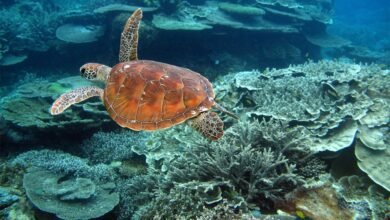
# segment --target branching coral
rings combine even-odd
[[[131,158],[133,154],[132,146],[143,147],[144,133],[137,133],[127,130],[116,132],[99,132],[95,133],[92,137],[86,140],[82,143],[81,147],[88,157],[92,162],[105,163],[109,163],[115,161],[119,161]]]
[[[234,132],[227,132],[224,142],[213,143],[206,145],[193,146],[186,156],[179,158],[171,164],[171,169],[168,173],[174,181],[183,182],[194,180],[203,181],[208,181],[215,179],[226,181],[230,181],[240,193],[244,196],[248,202],[260,197],[270,199],[274,199],[281,196],[287,191],[302,183],[301,179],[294,173],[295,169],[295,165],[289,163],[287,158],[278,149],[274,149],[257,146],[255,141],[251,142],[250,135],[245,134],[245,129],[242,129],[243,132],[236,136]],[[251,136],[254,137],[260,134]]]
[[[131,196],[124,196],[125,199],[121,205],[120,213],[126,213],[123,219],[130,216],[135,219],[147,216],[158,216],[162,218],[193,218],[201,216],[218,216],[221,210],[225,210],[229,218],[234,218],[248,212],[249,204],[257,206],[265,210],[272,210],[272,200],[282,198],[284,194],[292,190],[304,182],[297,172],[295,165],[287,158],[302,152],[298,148],[299,144],[291,139],[293,133],[300,129],[286,129],[288,125],[276,120],[259,122],[255,121],[251,122],[246,119],[242,119],[243,121],[228,128],[222,142],[211,142],[200,139],[197,133],[179,126],[166,131],[165,135],[161,132],[153,133],[147,138],[146,145],[150,152],[144,154],[148,157],[153,157],[154,151],[158,152],[162,150],[169,151],[164,157],[157,157],[164,166],[157,166],[157,161],[149,164],[149,174],[133,178],[120,184],[122,194]],[[162,209],[168,204],[172,208],[168,210]]]
[[[212,191],[214,187],[219,189],[217,184],[215,185],[212,183],[202,185],[195,182],[191,182],[189,183],[177,185],[168,192],[159,192],[156,198],[152,200],[152,202],[146,206],[138,210],[135,214],[135,219],[210,219],[241,219],[241,212],[234,213],[235,208],[239,208],[243,203],[239,201],[236,205],[233,202],[222,199],[217,200],[214,204],[207,204],[208,200],[206,195],[208,190]],[[169,209],[166,208],[168,205]]]
[[[93,179],[97,181],[101,181],[115,179],[116,176],[112,168],[108,165],[103,164],[99,164],[92,166],[89,165],[87,160],[78,157],[70,154],[59,151],[49,150],[31,150],[33,151],[28,151],[19,155],[11,162],[13,166],[20,166],[24,168],[35,167],[41,168],[55,173],[60,173],[66,175],[73,175],[83,177],[87,177]]]

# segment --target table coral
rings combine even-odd
[[[31,81],[20,84],[15,90],[1,100],[0,112],[5,122],[7,122],[9,130],[21,136],[25,136],[28,140],[28,135],[35,132],[42,133],[48,133],[53,132],[53,128],[57,131],[62,130],[66,132],[71,128],[77,129],[82,126],[84,130],[99,128],[103,125],[111,122],[100,100],[96,99],[95,102],[82,103],[75,106],[72,110],[67,112],[60,117],[54,117],[49,114],[48,109],[57,97],[64,91],[75,88],[80,85],[89,85],[92,83],[84,80],[80,77],[71,77],[68,79],[61,79],[57,81],[51,81],[39,79],[34,79]]]
[[[40,209],[44,211],[56,214],[59,218],[68,219],[89,219],[99,217],[112,210],[119,203],[119,195],[112,191],[115,187],[115,183],[99,185],[95,184],[92,180],[85,178],[64,178],[64,175],[54,173],[44,170],[35,168],[30,170],[24,175],[23,184],[27,195],[31,202]]]

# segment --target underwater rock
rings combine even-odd
[[[56,37],[61,40],[70,43],[88,43],[92,42],[97,41],[99,37],[101,37],[104,33],[105,28],[103,26],[95,25],[84,25],[70,24],[66,24],[61,26],[56,29]]]
[[[36,168],[28,170],[23,179],[23,185],[26,191],[26,193],[31,202],[41,210],[47,212],[55,214],[60,218],[67,219],[86,219],[97,218],[112,210],[119,202],[119,195],[113,191],[115,184],[111,183],[107,183],[103,185],[98,185],[92,182],[92,180],[84,178],[76,178],[50,172],[51,171]]]

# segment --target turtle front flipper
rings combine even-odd
[[[193,118],[190,122],[190,124],[193,128],[199,132],[205,137],[214,141],[215,141],[222,137],[224,132],[223,130],[224,124],[217,114],[218,113],[207,111],[209,112],[204,112],[200,113],[197,117]]]
[[[100,88],[96,87],[81,87],[83,88],[78,88],[70,91],[61,95],[52,105],[50,109],[51,116],[52,115],[56,115],[61,114],[61,113],[72,105],[83,101],[89,98],[93,97],[98,96],[102,98],[103,96],[104,90]]]
[[[138,38],[138,31],[141,19],[142,19],[142,11],[140,8],[133,12],[133,13],[128,19],[121,35],[120,47],[119,60],[121,62],[125,62],[134,60],[138,60],[137,54]]]

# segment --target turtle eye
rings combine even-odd
[[[86,70],[85,68],[81,68],[80,71],[82,75],[84,75]]]

